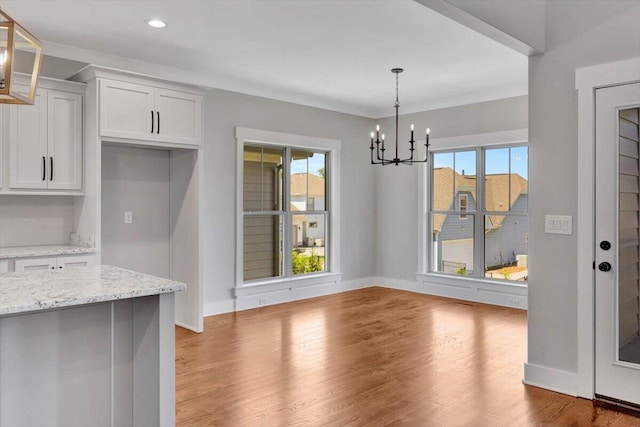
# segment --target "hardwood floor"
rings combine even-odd
[[[177,328],[176,372],[177,425],[182,426],[562,426],[640,426],[640,418],[594,406],[590,401],[522,385],[523,365],[526,359],[526,312],[518,310],[453,300],[376,287],[302,301],[206,318],[204,335]]]

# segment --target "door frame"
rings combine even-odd
[[[640,82],[640,57],[625,60],[576,69],[575,87],[578,92],[578,185],[577,234],[577,334],[577,360],[578,364],[577,381],[577,395],[592,400],[595,396],[595,276],[593,267],[595,240],[595,97],[597,89]]]

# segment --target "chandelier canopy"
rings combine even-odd
[[[414,144],[414,124],[410,125],[409,158],[399,159],[398,130],[399,103],[398,92],[398,80],[399,74],[403,72],[403,68],[394,68],[390,71],[396,75],[396,97],[394,105],[395,111],[395,158],[385,158],[385,134],[380,135],[380,126],[377,124],[375,133],[371,131],[371,143],[370,147],[371,155],[371,164],[378,164],[383,165],[396,164],[394,165],[405,164],[410,165],[414,163],[427,163],[429,154],[429,128],[426,129],[426,134],[425,145],[426,151],[424,160],[414,160],[414,153],[415,149]]]

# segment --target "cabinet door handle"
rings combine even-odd
[[[42,180],[45,181],[46,181],[46,157],[44,156],[42,156]]]
[[[157,134],[161,133],[160,132],[160,114],[158,110],[157,115]]]
[[[53,168],[53,157],[50,157],[50,181],[53,181],[53,173],[54,175]]]
[[[154,113],[155,112],[151,111],[151,134],[155,133],[154,132]]]

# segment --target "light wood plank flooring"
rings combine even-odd
[[[640,418],[596,407],[590,401],[522,385],[523,365],[526,359],[526,311],[465,302],[376,287],[242,312],[209,317],[205,321],[205,334],[197,334],[178,328],[176,360],[177,382],[177,425],[182,426],[493,426],[640,426]]]

